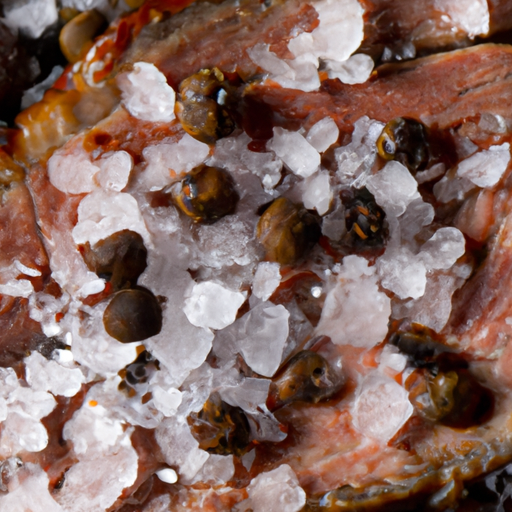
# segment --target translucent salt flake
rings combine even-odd
[[[0,455],[5,457],[14,455],[22,450],[30,452],[39,452],[48,446],[48,434],[46,429],[39,420],[34,418],[27,414],[19,412],[13,412],[8,414],[7,418],[2,425],[2,430],[0,436]]]
[[[14,1],[6,1],[3,10],[6,23],[11,27],[19,30],[23,33],[31,38],[37,38],[41,36],[45,29],[57,21],[58,15],[55,0],[18,0]]]
[[[487,0],[436,0],[434,3],[436,9],[447,14],[455,24],[467,33],[470,38],[480,35],[486,35],[489,31],[490,16]]]
[[[417,188],[418,184],[406,167],[395,161],[390,161],[378,173],[369,177],[366,183],[367,188],[375,197],[376,202],[389,214],[398,216],[404,213],[409,203],[416,199],[420,198]]]
[[[426,268],[422,260],[404,247],[396,250],[388,250],[383,257],[379,258],[377,265],[379,273],[381,277],[381,285],[394,293],[402,299],[410,297],[416,299],[420,297],[424,294],[427,280],[426,277]]]
[[[25,358],[26,372],[26,379],[32,389],[42,391],[49,391],[55,395],[60,395],[68,397],[74,396],[80,389],[82,384],[85,380],[83,375],[79,368],[73,369],[66,368],[54,361],[48,360],[37,352],[33,352],[29,357]]]
[[[209,281],[205,281],[194,285],[189,297],[185,300],[185,304],[183,309],[189,320],[192,324],[200,327],[216,329],[222,329],[233,323],[239,308],[245,301],[245,296],[243,293],[230,290],[217,283]]]
[[[288,322],[290,314],[284,306],[265,302],[253,308],[237,322],[239,330],[238,339],[240,350],[246,362],[256,373],[268,377],[272,377],[280,365],[284,347],[289,333],[289,327]]]
[[[444,328],[449,319],[452,308],[452,297],[454,292],[461,284],[461,280],[458,280],[455,276],[436,273],[430,276],[427,282],[425,292],[423,296],[416,300],[411,300],[401,304],[396,304],[393,308],[393,318],[408,318],[413,321],[439,332]]]
[[[176,413],[177,408],[178,408],[182,401],[182,394],[179,390],[172,388],[166,390],[159,386],[152,386],[151,391],[153,398],[153,402],[155,406],[160,411],[166,416],[171,416]]]
[[[148,190],[158,190],[170,184],[172,180],[175,176],[189,171],[203,162],[209,154],[210,149],[208,145],[198,141],[186,133],[179,142],[175,143],[167,142],[144,148],[143,155],[147,165],[139,179]]]
[[[132,116],[142,120],[154,122],[171,122],[175,117],[174,109],[175,105],[175,92],[168,84],[165,75],[158,70],[153,64],[142,62],[134,63],[134,70],[126,75],[120,75],[118,79],[118,85],[122,92],[123,103]]]
[[[123,425],[121,421],[109,413],[109,411],[95,400],[90,399],[93,393],[89,392],[84,404],[65,425],[63,431],[63,438],[72,442],[76,454],[80,456],[91,456],[91,454],[105,454],[111,452],[121,441],[124,435]]]
[[[105,189],[119,192],[126,187],[133,165],[133,160],[130,154],[124,151],[117,151],[105,156],[97,162],[100,168],[100,170],[96,177],[100,185]]]
[[[464,236],[457,228],[451,227],[445,227],[440,229],[422,246],[420,256],[425,265],[429,269],[448,269],[453,266],[456,261],[465,253],[465,240]]]
[[[283,464],[274,470],[260,474],[252,480],[247,489],[249,497],[250,508],[255,512],[298,512],[304,507],[306,500],[306,495],[303,489],[299,485],[297,477],[291,467],[287,464]]]
[[[308,132],[306,139],[319,153],[323,153],[333,144],[339,139],[339,130],[334,120],[330,116],[322,119],[313,125]]]
[[[26,463],[19,469],[14,477],[9,479],[9,492],[0,494],[0,510],[11,512],[63,512],[62,508],[54,499],[49,491],[49,479],[47,474],[38,464]]]
[[[349,186],[361,187],[365,185],[368,176],[374,164],[377,157],[377,153],[376,142],[384,127],[383,123],[370,119],[365,115],[355,122],[351,141],[348,145],[335,149],[335,155],[338,166],[337,174],[342,184]]]
[[[192,483],[198,482],[213,485],[219,485],[224,484],[232,478],[235,470],[233,460],[233,455],[227,455],[229,456],[221,455],[211,454],[206,462],[193,479]]]
[[[372,347],[384,339],[388,330],[388,323],[391,311],[390,299],[378,289],[378,281],[374,267],[368,267],[368,263],[364,258],[356,256],[346,256],[335,287],[328,293],[316,332],[330,337],[334,343],[341,345],[351,345],[359,347]]]
[[[380,355],[380,364],[379,369],[390,370],[394,373],[398,373],[402,372],[405,368],[407,363],[407,357],[400,353],[397,347],[389,344],[385,346]]]
[[[67,471],[65,481],[56,498],[63,509],[67,512],[97,512],[109,509],[126,488],[131,486],[137,478],[138,462],[138,457],[128,438],[118,447],[116,452],[96,458],[82,459]]]
[[[30,296],[34,291],[33,284],[28,280],[24,279],[16,280],[18,279],[13,279],[4,284],[0,284],[0,294],[4,295],[8,295],[14,297],[22,297],[26,298]]]
[[[198,472],[204,465],[210,456],[206,451],[200,449],[198,443],[190,432],[189,426],[184,418],[175,416],[177,417],[168,418],[159,424],[155,431],[155,435],[157,442],[161,449],[166,463],[170,466],[177,467],[181,483],[187,484],[192,481]]]
[[[387,443],[409,419],[413,412],[413,407],[409,400],[407,391],[393,379],[377,373],[372,373],[365,378],[359,388],[352,412],[354,424],[358,431],[367,436],[375,439],[383,443]]]
[[[330,79],[338,78],[342,82],[346,84],[358,84],[366,82],[372,73],[374,65],[374,61],[370,56],[363,54],[357,54],[351,56],[349,59],[343,62],[327,61],[327,72]]]
[[[292,39],[288,44],[289,50],[297,57],[307,55],[317,58],[342,62],[347,60],[353,52],[357,50],[363,38],[363,9],[357,0],[323,0],[312,4],[319,15],[319,25],[310,33],[305,32]]]
[[[106,191],[99,189],[83,198],[78,208],[78,222],[71,233],[76,244],[83,244],[88,242],[92,245],[116,232],[127,229],[137,232],[142,236],[146,244],[151,246],[151,239],[139,209],[137,201],[130,194]]]
[[[97,186],[95,179],[95,175],[100,171],[99,167],[91,162],[91,157],[80,145],[76,144],[75,147],[69,148],[65,146],[53,153],[48,162],[48,175],[51,183],[60,191],[71,194],[78,194],[92,192]]]
[[[476,185],[483,188],[488,188],[492,187],[498,183],[506,170],[510,161],[510,143],[505,143],[499,146],[491,146],[488,150],[484,150],[477,153],[462,161],[457,168],[457,175],[467,179]]]
[[[39,420],[52,412],[56,405],[56,402],[54,398],[51,394],[41,391],[36,391],[29,388],[19,386],[10,395],[9,400],[10,404],[8,410],[17,412],[22,415],[29,416],[34,419]]]
[[[278,263],[268,262],[259,263],[253,280],[252,289],[255,296],[265,301],[268,299],[279,285],[281,279],[280,266]]]
[[[320,156],[318,152],[300,133],[287,130],[279,127],[274,127],[274,136],[270,141],[269,146],[283,161],[288,168],[296,175],[306,178],[312,175],[318,168],[320,164]]]
[[[328,171],[319,171],[302,182],[300,187],[302,191],[302,198],[305,208],[310,209],[316,209],[319,215],[324,215],[329,209],[333,196],[333,192],[330,183],[330,176]]]
[[[245,412],[256,412],[257,408],[265,404],[269,393],[270,380],[258,378],[246,378],[242,383],[232,386],[223,387],[220,392],[222,399],[230,405],[242,408]]]
[[[318,59],[313,56],[313,59],[301,56],[295,59],[286,61],[281,59],[274,53],[269,50],[269,46],[263,43],[259,43],[247,51],[252,61],[270,74],[270,78],[278,83],[283,87],[301,90],[307,92],[315,90],[320,86],[320,81],[318,75]]]

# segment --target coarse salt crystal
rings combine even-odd
[[[303,181],[300,186],[302,193],[302,200],[305,208],[310,209],[316,209],[319,215],[324,215],[329,209],[333,196],[333,192],[330,183],[330,176],[328,171],[321,170]]]
[[[174,106],[175,108],[175,92],[168,84],[165,76],[152,64],[144,62],[138,62],[133,65],[134,70],[126,75],[120,75],[117,80],[122,93],[123,103],[132,116],[142,120],[154,122],[170,122],[175,119]]]
[[[189,320],[194,326],[215,329],[223,329],[234,322],[239,308],[245,301],[245,294],[230,290],[217,283],[209,281],[194,284],[189,297],[185,301],[183,309]]]
[[[284,464],[271,471],[262,473],[252,479],[247,489],[249,497],[250,508],[255,512],[298,512],[304,507],[306,500],[306,495],[304,491],[300,486],[296,475],[290,466],[286,464]]]
[[[335,344],[362,347],[371,347],[382,341],[388,332],[388,323],[391,312],[391,306],[390,299],[378,289],[378,281],[374,267],[368,267],[368,263],[364,258],[352,255],[344,258],[343,264],[336,285],[327,295],[321,317],[316,330],[317,334],[321,334],[329,336]]]
[[[375,197],[376,202],[390,215],[398,216],[404,213],[409,203],[420,197],[417,189],[418,184],[407,168],[400,163],[395,161],[391,161],[386,164],[384,168],[377,173],[369,177],[366,183],[367,188]]]
[[[127,185],[133,165],[133,160],[130,154],[124,151],[118,151],[104,155],[97,163],[101,170],[97,173],[96,178],[99,183],[104,189],[120,192]]]
[[[457,169],[457,175],[461,177],[469,180],[476,185],[483,188],[488,188],[492,187],[498,183],[506,170],[510,161],[510,143],[505,143],[499,146],[491,146],[488,150],[484,150],[474,154],[460,163]]]
[[[354,426],[364,435],[386,443],[392,438],[411,416],[414,410],[409,400],[407,391],[394,380],[379,373],[372,373],[365,378],[361,384],[353,408]]]
[[[313,125],[308,132],[306,139],[319,153],[323,153],[333,144],[339,139],[339,129],[334,120],[330,117],[325,117]]]
[[[274,136],[271,140],[269,146],[283,161],[288,168],[295,174],[304,178],[311,176],[317,170],[320,165],[320,156],[318,152],[300,133],[287,130],[279,127],[274,127]]]
[[[259,262],[253,281],[252,287],[254,295],[264,301],[268,300],[268,299],[279,285],[281,279],[280,266],[278,263],[268,262]]]
[[[329,78],[333,79],[337,78],[342,82],[346,84],[358,84],[366,82],[372,73],[374,65],[374,61],[370,56],[363,54],[357,54],[351,56],[349,59],[343,62],[331,61],[327,61],[326,65]]]

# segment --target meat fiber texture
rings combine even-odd
[[[416,51],[465,44],[494,30],[496,10],[506,10],[508,3],[492,5],[480,1],[411,3],[401,13],[383,1],[370,7],[353,0],[294,1],[268,4],[246,0],[197,5],[147,25],[116,63],[118,71],[95,84],[94,71],[103,69],[98,50],[122,25],[117,21],[74,70],[84,90],[47,95],[22,116],[13,155],[27,170],[26,179],[6,186],[0,211],[7,228],[0,233],[1,359],[0,421],[1,509],[38,511],[175,510],[240,510],[298,512],[331,491],[368,506],[420,493],[431,495],[429,507],[455,507],[463,484],[512,458],[508,418],[512,404],[505,390],[512,385],[507,369],[510,356],[510,206],[509,187],[512,49],[490,44],[373,68],[374,61],[413,59]],[[390,325],[397,321],[416,322],[437,332],[454,351],[464,351],[470,372],[497,395],[493,412],[485,423],[464,430],[422,421],[404,384],[415,369],[408,357],[387,341]],[[111,294],[107,280],[88,269],[78,247],[94,243],[125,228],[139,233],[148,251],[148,266],[137,282],[162,300],[163,319],[161,333],[141,342],[122,344],[107,334],[102,319]],[[202,68],[217,66],[233,80],[240,122],[233,133],[209,146],[186,134],[173,112],[180,80]],[[262,207],[280,196],[301,204],[321,218],[323,238],[295,268],[268,261],[254,235]],[[240,198],[236,211],[212,224],[196,224],[163,198],[169,186],[201,163],[229,170]],[[344,385],[341,395],[320,404],[294,403],[271,413],[268,396],[283,364],[304,347],[325,356]],[[379,160],[375,143],[386,122],[398,116],[414,117],[449,140],[445,159],[413,175],[402,163]],[[245,454],[221,455],[203,450],[192,433],[187,418],[199,412],[213,391],[247,417],[254,442]],[[347,233],[341,192],[366,186],[386,215],[388,238],[381,252],[335,252]],[[118,389],[127,367],[145,347],[160,364],[129,396]],[[395,16],[400,40],[389,46],[382,20]],[[52,124],[34,114],[56,101],[62,117]],[[289,293],[294,277],[299,281],[315,275],[306,297]]]

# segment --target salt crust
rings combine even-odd
[[[122,96],[123,104],[132,116],[142,120],[154,122],[163,122],[168,123],[175,119],[174,106],[175,108],[175,92],[167,83],[165,76],[152,64],[142,62],[138,62],[133,65],[133,71],[126,74],[118,75],[117,79],[117,83],[122,92]]]
[[[295,305],[277,306],[266,301],[280,281],[279,265],[265,262],[250,242],[258,218],[253,212],[277,193],[272,189],[281,180],[282,157],[271,144],[267,153],[255,153],[246,148],[251,139],[243,133],[220,140],[206,163],[231,170],[241,197],[238,212],[211,226],[190,226],[190,221],[179,216],[173,207],[151,208],[144,192],[171,178],[168,167],[159,179],[160,165],[173,151],[185,170],[210,154],[185,136],[178,142],[169,139],[144,155],[148,166],[136,179],[139,189],[129,194],[103,188],[111,186],[96,173],[93,191],[82,201],[71,244],[99,240],[123,226],[141,233],[149,249],[148,266],[138,283],[167,298],[163,306],[163,325],[161,333],[145,341],[146,348],[161,362],[161,369],[138,392],[152,392],[153,398],[144,405],[117,392],[118,371],[136,358],[135,344],[123,345],[109,337],[102,326],[103,303],[91,308],[81,304],[78,292],[92,291],[102,285],[82,270],[76,274],[57,265],[54,275],[61,271],[69,291],[71,281],[78,279],[81,285],[72,289],[68,312],[58,327],[68,334],[74,359],[83,365],[83,379],[90,382],[96,374],[107,379],[92,387],[83,406],[66,425],[66,438],[72,441],[79,458],[63,502],[69,508],[72,494],[81,492],[77,483],[94,464],[115,464],[127,486],[138,462],[123,425],[127,423],[155,429],[166,463],[178,469],[180,484],[209,479],[213,485],[225,483],[232,476],[232,460],[201,451],[191,434],[185,419],[192,411],[198,412],[212,391],[219,391],[224,401],[245,410],[255,440],[279,442],[286,436],[265,406],[270,380],[241,377],[235,366],[238,352],[257,374],[271,378],[296,341],[314,333]],[[385,253],[372,268],[364,258],[349,255],[333,271],[339,275],[326,279],[327,296],[316,334],[328,334],[335,343],[371,348],[386,336],[392,301],[378,286],[405,287],[403,303],[393,298],[393,315],[417,315],[430,308],[416,290],[417,278],[408,283],[403,267],[397,266],[395,282],[386,283],[384,267],[402,245],[407,256],[405,265],[417,264],[420,277],[429,270],[437,280],[429,276],[422,292],[435,294],[433,285],[447,276],[453,285],[442,297],[451,304],[451,294],[464,278],[457,275],[455,260],[464,252],[463,237],[456,228],[444,228],[415,239],[433,219],[433,207],[422,200],[416,182],[404,167],[393,162],[373,176],[371,172],[376,159],[375,141],[384,125],[363,117],[356,123],[351,143],[334,151],[338,168],[335,178],[319,167],[319,153],[339,137],[335,124],[328,118],[317,123],[308,134],[284,131],[276,134],[297,142],[292,148],[302,160],[312,154],[318,163],[309,175],[299,168],[292,189],[279,184],[279,193],[299,191],[299,198],[320,212],[332,208],[323,225],[333,238],[344,232],[343,208],[338,200],[331,205],[331,196],[342,186],[364,186],[383,191],[394,178],[399,186],[385,194],[375,194],[389,221],[390,236]],[[404,357],[392,352],[382,354],[377,380],[361,386],[355,408],[361,424],[368,421],[365,405],[379,397],[385,405],[389,386],[385,376],[401,372]],[[186,314],[183,297],[200,298],[206,284],[206,304],[213,307],[208,322],[196,327],[189,321],[195,317]],[[41,319],[50,330],[56,327],[46,315],[44,300],[56,311],[63,307],[42,294],[31,295],[31,314]],[[409,408],[404,400],[392,404],[387,400],[388,427],[406,421]],[[244,283],[253,283],[250,311],[234,322],[240,301],[246,297],[238,289]],[[28,424],[27,442],[38,448],[45,439],[36,422]],[[0,402],[0,414],[8,414],[8,435],[18,429],[19,417]],[[215,369],[204,362],[212,343],[221,368]],[[112,503],[123,489],[117,484],[107,493]],[[300,187],[320,179],[314,193]],[[229,295],[227,302],[218,300],[218,286]],[[154,178],[145,183],[139,179],[147,170]],[[197,267],[197,283],[186,271]],[[425,322],[442,323],[431,315]],[[371,421],[365,434],[373,437]],[[281,494],[287,484],[275,485]],[[78,320],[78,311],[85,315],[83,321]],[[54,247],[52,265],[59,248]],[[248,499],[253,510],[259,505]],[[220,310],[230,313],[223,319]],[[271,278],[264,283],[263,274]]]
[[[376,372],[365,377],[358,390],[352,413],[355,427],[363,434],[386,444],[390,440],[413,414],[414,409],[408,398],[408,392],[393,379]]]

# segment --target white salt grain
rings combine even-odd
[[[498,183],[506,170],[510,161],[510,143],[505,143],[499,146],[491,146],[488,150],[484,150],[477,153],[462,161],[457,168],[457,175],[467,179],[476,185],[483,188],[488,188],[492,187]]]
[[[209,146],[195,139],[186,133],[177,143],[167,142],[147,147],[143,149],[143,156],[147,164],[145,169],[139,178],[144,188],[151,191],[158,190],[170,184],[175,176],[189,171],[203,162],[209,154]]]
[[[374,61],[370,56],[363,54],[357,54],[351,56],[349,59],[343,62],[327,61],[326,65],[329,78],[333,79],[337,78],[342,82],[346,84],[358,84],[366,82],[372,73],[374,65]]]
[[[268,262],[259,262],[254,278],[252,286],[253,294],[257,297],[264,301],[268,300],[268,299],[279,285],[281,279],[280,266],[278,263]]]
[[[17,280],[11,280],[4,284],[0,284],[0,294],[15,297],[22,297],[27,298],[35,291],[31,282],[25,279],[21,279]]]
[[[283,161],[286,166],[296,175],[306,178],[312,175],[318,168],[320,164],[320,156],[318,152],[300,133],[287,130],[279,127],[274,127],[274,136],[269,143],[269,148],[273,150]]]
[[[138,62],[133,65],[134,70],[126,75],[119,75],[117,80],[118,85],[122,92],[123,103],[132,116],[142,120],[154,122],[171,122],[175,117],[174,109],[175,105],[175,92],[167,83],[166,77],[152,64],[144,62]]]
[[[378,289],[378,282],[374,267],[368,267],[368,263],[364,258],[356,256],[346,256],[344,260],[336,285],[327,295],[320,320],[315,333],[329,336],[335,344],[362,347],[371,347],[382,341],[387,333],[391,308],[390,299]]]
[[[192,324],[198,327],[217,329],[222,329],[233,323],[239,308],[245,301],[245,296],[243,293],[230,290],[217,283],[209,281],[194,284],[189,297],[185,301],[183,310]]]
[[[325,117],[313,125],[308,132],[306,139],[319,153],[323,153],[333,144],[339,139],[339,130],[334,120],[330,117]]]
[[[85,380],[83,375],[79,368],[72,369],[63,367],[55,361],[45,359],[39,352],[34,352],[24,360],[26,368],[26,379],[31,388],[37,391],[49,391],[53,394],[68,397],[74,396],[80,389],[82,384]]]
[[[130,154],[124,151],[117,151],[112,153],[104,155],[97,163],[100,169],[96,176],[97,180],[102,187],[108,190],[119,192],[126,187],[128,182],[133,165],[133,160]]]
[[[447,14],[454,24],[466,32],[470,38],[480,35],[486,35],[489,31],[490,16],[488,4],[487,0],[435,0],[434,4],[436,9]]]
[[[77,141],[74,147],[68,148],[66,146],[54,152],[48,162],[48,175],[51,183],[60,191],[71,194],[78,194],[92,192],[97,186],[95,180],[95,175],[99,172],[100,168],[91,162],[90,153],[89,155]]]
[[[171,416],[175,413],[182,401],[182,393],[178,389],[172,388],[165,390],[159,386],[152,386],[151,390],[154,406],[160,411],[167,417]]]
[[[306,494],[299,484],[296,475],[289,465],[283,464],[274,470],[260,474],[252,479],[247,489],[249,497],[250,508],[255,512],[298,512],[304,507],[306,500]]]
[[[289,332],[288,322],[290,314],[284,306],[265,302],[253,308],[237,322],[239,330],[238,337],[240,350],[247,364],[257,373],[266,377],[272,377],[280,366],[283,351]]]
[[[330,183],[330,176],[328,171],[321,170],[303,181],[300,185],[302,192],[302,201],[306,209],[316,209],[319,215],[324,215],[329,210],[333,197],[333,192]]]
[[[361,384],[353,408],[354,426],[363,434],[385,444],[392,438],[411,416],[414,410],[409,400],[407,391],[394,380],[378,373],[374,373],[367,376]]]
[[[381,277],[381,285],[396,294],[399,298],[404,299],[410,297],[415,299],[421,297],[424,293],[427,280],[426,277],[426,268],[422,260],[405,247],[393,250],[388,249],[383,257],[379,258],[377,265],[379,274]]]
[[[375,197],[376,202],[390,215],[398,216],[405,212],[407,205],[420,196],[417,189],[418,184],[407,168],[400,163],[395,161],[390,161],[378,173],[369,177],[366,183],[367,188]]]
[[[88,242],[93,246],[96,242],[124,229],[128,229],[139,233],[142,237],[146,246],[151,246],[151,239],[140,212],[136,199],[129,194],[98,189],[93,193],[83,198],[78,208],[78,224],[73,228],[72,235],[76,244],[83,244]]]
[[[449,269],[465,252],[465,240],[464,236],[457,228],[451,227],[445,227],[440,229],[422,246],[420,255],[423,262],[428,269]]]

